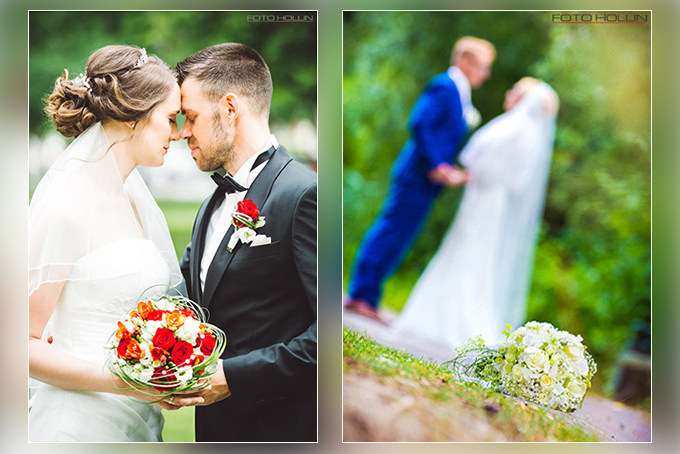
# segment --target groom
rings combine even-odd
[[[293,159],[270,132],[268,121],[272,89],[271,75],[262,57],[247,45],[227,43],[206,48],[180,62],[176,68],[182,96],[182,110],[186,120],[179,137],[187,140],[192,156],[201,171],[211,171],[223,168],[227,175],[212,174],[218,187],[199,209],[189,244],[180,262],[189,297],[209,310],[211,322],[226,333],[227,343],[210,388],[192,395],[174,394],[169,402],[176,406],[196,405],[196,441],[315,441],[317,430],[317,377],[316,174]],[[256,208],[265,219],[265,224],[255,229],[259,241],[233,240],[232,214],[240,201],[247,204],[252,215]]]
[[[462,37],[454,46],[451,59],[451,66],[447,71],[432,78],[414,106],[409,118],[411,137],[402,150],[391,171],[391,183],[387,197],[378,216],[363,238],[355,256],[349,283],[349,297],[345,304],[345,309],[384,323],[377,308],[381,296],[383,283],[403,260],[421,229],[437,197],[443,186],[459,186],[466,182],[467,174],[461,169],[454,166],[459,149],[469,130],[479,124],[479,114],[471,103],[471,88],[479,88],[491,74],[490,70],[496,54],[494,46],[487,41],[473,37]]]

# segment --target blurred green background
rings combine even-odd
[[[150,54],[156,54],[172,67],[179,61],[199,50],[214,44],[233,41],[247,44],[257,50],[264,58],[271,70],[274,88],[269,124],[287,125],[306,119],[316,125],[317,103],[317,37],[316,20],[311,23],[249,23],[246,16],[263,13],[247,11],[34,11],[29,14],[29,133],[41,139],[53,131],[53,127],[43,113],[44,99],[52,90],[56,79],[66,67],[73,77],[84,70],[87,59],[94,50],[109,44],[128,44],[145,47]],[[167,219],[177,254],[180,258],[189,241],[194,220],[200,202],[187,202],[171,200],[157,200]],[[185,408],[174,412],[164,411],[166,422],[163,437],[165,441],[194,441],[194,408]],[[316,12],[297,11],[289,13],[278,11],[274,14],[311,15],[316,17]]]
[[[42,114],[42,98],[51,92],[54,82],[64,68],[68,68],[73,77],[84,70],[87,59],[93,51],[109,44],[129,44],[147,48],[148,52],[157,55],[172,67],[178,62],[199,50],[214,44],[233,41],[249,45],[261,54],[271,69],[274,88],[270,119],[270,123],[285,123],[301,118],[310,118],[316,122],[317,52],[316,23],[249,23],[246,16],[260,13],[249,11],[107,11],[32,11],[29,16],[29,123],[31,133],[41,133],[51,126]]]
[[[651,25],[603,25],[551,24],[551,12],[441,12],[353,12],[343,14],[343,191],[343,266],[345,286],[357,245],[377,213],[387,192],[389,171],[408,136],[406,125],[409,112],[429,78],[447,69],[452,45],[460,36],[473,35],[493,42],[499,53],[490,79],[471,95],[485,122],[502,113],[503,94],[520,78],[528,75],[544,79],[559,93],[561,105],[546,205],[537,249],[527,319],[548,321],[563,329],[582,335],[601,368],[595,386],[598,391],[611,395],[616,363],[632,334],[634,320],[650,323],[651,311]],[[413,286],[434,253],[454,217],[463,190],[446,190],[438,201],[426,227],[405,262],[387,284],[382,306],[399,312]]]

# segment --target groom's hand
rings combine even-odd
[[[206,406],[225,399],[231,395],[231,393],[223,371],[222,360],[219,360],[216,373],[211,380],[211,385],[204,389],[198,392],[186,394],[181,393],[173,394],[173,404],[176,406]]]
[[[468,179],[468,173],[464,170],[446,163],[442,163],[429,171],[428,178],[432,183],[444,186],[454,187],[455,186],[460,186],[466,183]]]

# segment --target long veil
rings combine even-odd
[[[461,153],[460,160],[469,170],[471,177],[458,212],[439,249],[414,288],[395,326],[400,329],[455,347],[472,336],[483,335],[487,342],[500,342],[505,323],[516,326],[524,322],[534,254],[545,197],[554,139],[558,98],[550,86],[542,82],[530,89],[513,109],[488,123],[473,136]]]
[[[84,257],[102,248],[114,245],[116,241],[126,239],[146,239],[152,241],[167,262],[171,274],[170,285],[179,285],[182,279],[171,237],[163,214],[150,193],[141,176],[135,168],[124,182],[104,130],[100,123],[96,123],[72,142],[45,174],[36,189],[29,208],[29,296],[44,283],[68,281],[74,273],[74,268],[78,268],[79,279],[93,277],[99,270],[88,269]]]

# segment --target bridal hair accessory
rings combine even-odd
[[[135,65],[136,68],[140,67],[144,64],[148,62],[148,56],[145,48],[142,48],[141,51],[141,55],[137,61]]]
[[[126,314],[117,324],[117,331],[111,335],[105,347],[111,350],[106,364],[111,372],[125,382],[128,388],[156,396],[143,389],[151,386],[161,393],[157,402],[176,392],[202,390],[211,384],[207,379],[216,373],[218,360],[226,347],[226,337],[223,331],[207,322],[208,314],[206,309],[186,298],[173,288],[177,295],[169,296],[170,287],[160,284],[148,288],[140,296],[138,306]],[[157,288],[162,288],[162,294],[158,296]]]
[[[499,348],[487,346],[481,336],[474,337],[456,349],[456,357],[442,364],[450,368],[461,380],[474,382],[528,401],[566,412],[572,412],[581,407],[587,391],[591,386],[591,380],[598,368],[592,356],[588,353],[580,335],[575,336],[565,331],[559,330],[549,323],[532,321],[512,332],[509,324],[504,332],[506,340]]]
[[[255,230],[265,225],[265,217],[260,215],[260,211],[251,199],[246,199],[238,203],[232,215],[232,223],[235,227],[235,230],[231,237],[227,247],[228,251],[232,252],[239,240],[244,243],[250,243],[251,247],[263,245],[271,243],[271,238],[265,235],[260,234],[256,234]]]
[[[74,79],[76,82],[85,87],[88,89],[88,92],[91,92],[92,90],[87,77],[82,73],[80,73],[78,77]]]

